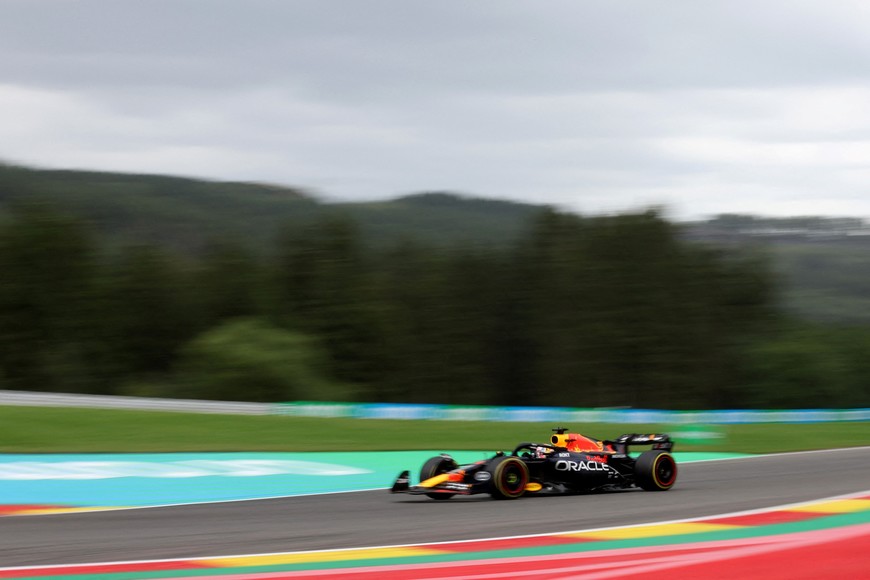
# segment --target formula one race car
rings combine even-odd
[[[393,485],[391,492],[426,495],[432,499],[443,500],[456,495],[468,495],[486,493],[497,499],[514,499],[526,494],[563,494],[637,487],[649,491],[667,491],[675,484],[677,473],[677,465],[671,453],[673,442],[667,434],[625,434],[613,440],[599,440],[578,434],[566,433],[566,428],[556,428],[549,443],[520,443],[509,456],[500,451],[488,459],[461,466],[450,456],[445,454],[429,459],[421,468],[419,485],[410,485],[410,471],[403,471]],[[629,455],[629,445],[651,445],[652,449],[642,452],[635,458]]]

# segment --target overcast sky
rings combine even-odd
[[[275,183],[300,187],[325,200],[372,200],[425,191],[447,190],[469,195],[544,203],[587,214],[627,211],[662,205],[673,219],[688,219],[729,212],[769,215],[844,215],[870,218],[870,2],[827,0],[539,1],[293,0],[0,0],[0,160],[38,166],[141,172]]]

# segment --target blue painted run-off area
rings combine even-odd
[[[409,469],[415,475],[426,459],[438,453],[433,451],[399,451],[393,452],[338,453],[210,453],[47,455],[0,455],[0,505],[57,505],[75,507],[136,507],[252,499],[387,488],[402,469]],[[458,451],[451,453],[459,463],[470,463],[491,456],[491,452]],[[731,457],[737,454],[675,453],[678,462]]]

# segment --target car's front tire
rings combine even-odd
[[[431,478],[458,468],[456,461],[449,457],[441,456],[437,456],[426,461],[420,471],[420,483]],[[456,494],[440,492],[432,492],[425,494],[430,498],[438,500],[447,500]]]
[[[637,485],[647,491],[667,491],[674,485],[677,475],[677,466],[674,458],[669,452],[662,450],[651,450],[641,453],[635,464],[635,480]]]
[[[529,473],[528,466],[520,458],[512,456],[505,456],[494,459],[486,469],[491,475],[491,488],[490,493],[493,498],[500,499],[515,499],[520,497],[524,494],[526,486],[529,482]]]

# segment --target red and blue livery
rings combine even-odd
[[[403,471],[392,486],[391,492],[424,495],[437,500],[444,500],[457,495],[489,494],[496,499],[515,499],[525,495],[546,495],[579,493],[603,490],[638,488],[648,491],[666,491],[672,488],[677,478],[677,464],[671,453],[674,443],[667,434],[626,434],[611,440],[601,440],[575,433],[567,433],[567,428],[556,428],[548,443],[520,442],[509,455],[499,451],[492,458],[461,466],[447,453],[428,459],[421,468],[418,485],[410,485],[410,471]],[[629,452],[629,446],[648,446],[652,448],[633,457]]]

